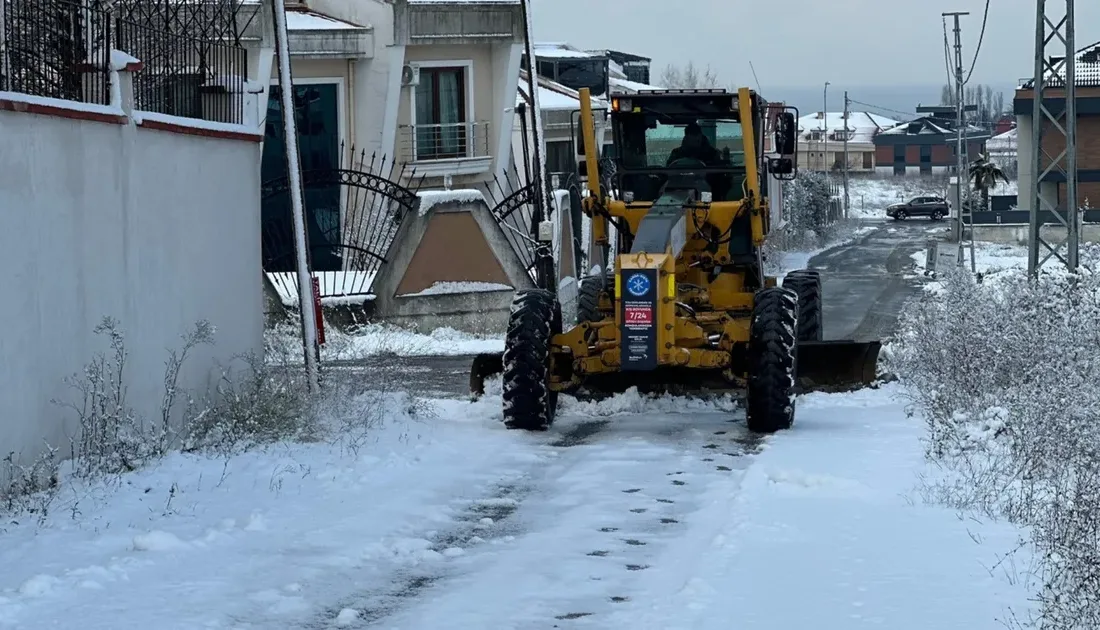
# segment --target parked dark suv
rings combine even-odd
[[[949,211],[949,204],[944,198],[936,196],[918,196],[904,203],[891,205],[886,208],[886,215],[897,220],[903,220],[909,217],[929,217],[933,220],[939,220],[948,215]]]

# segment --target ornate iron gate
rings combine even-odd
[[[372,155],[368,161],[364,151],[355,159],[353,151],[350,164],[339,168],[304,171],[303,178],[310,267],[318,281],[322,298],[345,298],[360,302],[372,294],[373,283],[394,238],[408,213],[419,206],[416,192],[423,180],[383,157]],[[296,302],[298,297],[293,224],[287,177],[264,182],[262,198],[262,236],[263,268],[281,295]],[[412,188],[396,183],[403,180],[412,182]]]

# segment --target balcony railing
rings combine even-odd
[[[402,125],[399,129],[399,147],[403,155],[411,162],[423,162],[490,157],[489,123],[485,121],[444,124]]]

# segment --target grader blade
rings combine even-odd
[[[797,376],[801,391],[845,391],[869,386],[877,380],[878,359],[882,344],[878,341],[861,342],[846,340],[799,342],[797,346]]]

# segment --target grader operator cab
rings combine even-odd
[[[609,269],[579,283],[578,322],[565,324],[553,286],[516,292],[503,354],[477,356],[471,377],[474,393],[482,393],[486,376],[501,372],[504,421],[508,428],[545,431],[553,421],[560,392],[577,395],[622,391],[634,385],[643,390],[742,392],[749,430],[768,433],[792,427],[796,394],[809,388],[865,385],[874,381],[880,342],[823,341],[822,279],[815,270],[789,272],[781,284],[765,273],[762,249],[769,232],[768,172],[783,180],[796,176],[796,115],[790,111],[771,108],[759,95],[744,87],[734,94],[721,90],[665,90],[613,96],[610,117],[616,151],[612,192],[601,186],[593,117],[587,92],[582,89],[581,130],[590,193],[583,200],[598,250]],[[764,131],[767,125],[775,129],[773,157],[764,159]]]

